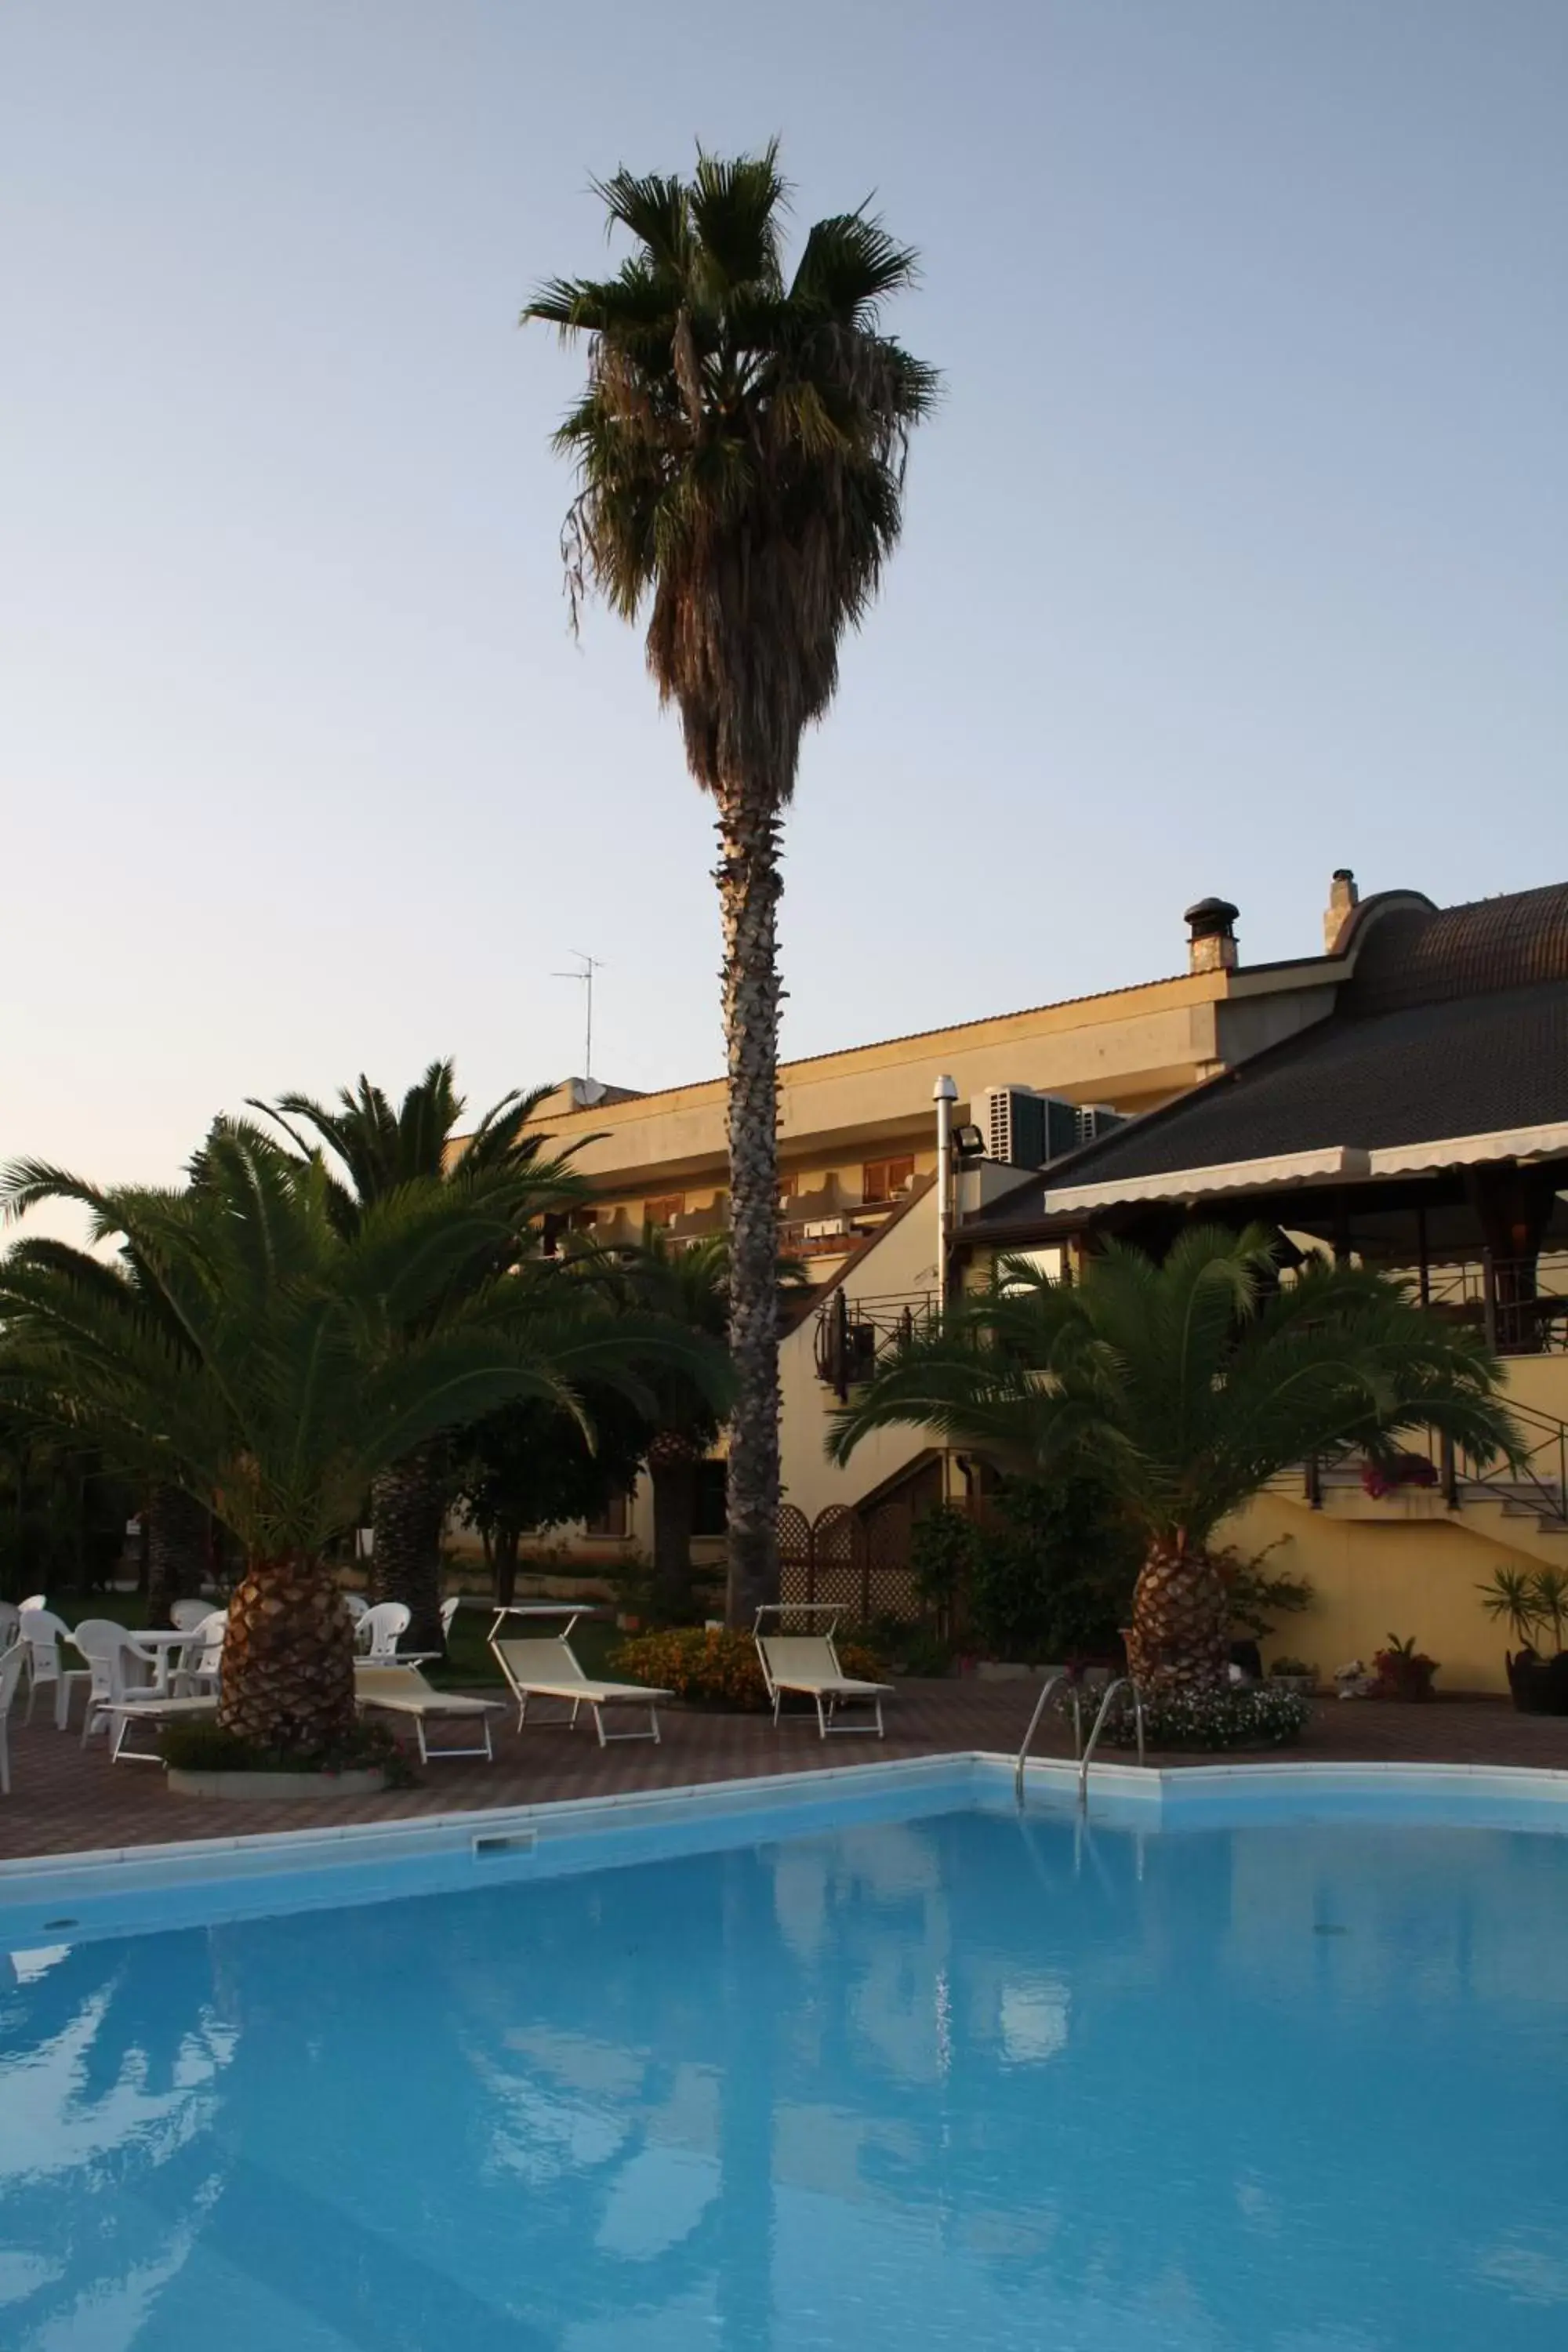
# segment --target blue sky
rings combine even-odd
[[[785,1050],[801,1054],[1177,970],[1187,900],[1216,889],[1239,902],[1244,957],[1313,951],[1331,867],[1457,899],[1567,874],[1568,12],[1560,0],[832,0],[768,7],[604,0],[592,12],[466,0],[12,0],[0,16],[0,753],[7,955],[0,1031],[0,1153],[45,1152],[101,1177],[171,1175],[215,1108],[290,1086],[327,1090],[363,1067],[391,1087],[450,1050],[475,1102],[580,1064],[580,992],[551,976],[577,947],[601,956],[597,1071],[647,1087],[720,1066],[710,824],[626,629],[599,614],[576,647],[566,635],[555,540],[570,483],[545,445],[575,366],[516,313],[538,278],[596,268],[605,250],[589,174],[781,138],[802,221],[870,195],[925,266],[890,324],[947,373],[946,402],[913,453],[906,541],[827,723],[808,743],[788,840]]]

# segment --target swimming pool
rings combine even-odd
[[[1545,1811],[1445,1826],[1430,1790],[1346,1778],[1295,1819],[1274,1778],[1269,1819],[1237,1781],[1162,1812],[1011,1804],[1005,1773],[847,1772],[811,1790],[748,1791],[743,1803],[644,1808],[614,1840],[431,1841],[410,1859],[251,1877],[211,1868],[121,1887],[108,1869],[12,1884],[0,1914],[0,2341],[17,2352],[505,2352],[947,2347],[1002,2352],[1404,2352],[1404,2347],[1560,2347],[1568,2330],[1568,2206],[1561,2183],[1568,2096],[1568,1837],[1534,1832]]]

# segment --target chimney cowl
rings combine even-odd
[[[1189,927],[1189,971],[1194,973],[1219,970],[1234,970],[1239,959],[1234,927],[1240,912],[1235,904],[1216,896],[1199,899],[1185,910],[1184,919]]]

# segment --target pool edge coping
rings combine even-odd
[[[932,1755],[733,1777],[730,1779],[367,1822],[343,1822],[0,1858],[0,1916],[45,1885],[86,1872],[186,1884],[232,1875],[266,1876],[304,1867],[472,1849],[477,1841],[545,1830],[552,1836],[597,1834],[696,1813],[762,1812],[816,1796],[826,1800],[852,1787],[868,1793],[942,1782],[958,1772],[1014,1780],[1017,1759],[997,1751],[966,1748]],[[1568,1814],[1568,1769],[1548,1767],[1394,1761],[1246,1761],[1175,1767],[1096,1762],[1089,1769],[1089,1788],[1156,1817],[1199,1804],[1206,1798],[1300,1790],[1434,1792],[1447,1787],[1529,1801]],[[1037,1759],[1026,1765],[1026,1786],[1075,1795],[1080,1767],[1066,1759]]]

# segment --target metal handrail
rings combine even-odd
[[[1118,1693],[1124,1688],[1131,1692],[1135,1716],[1138,1763],[1142,1768],[1145,1760],[1144,1717],[1142,1695],[1138,1685],[1130,1675],[1112,1681],[1107,1688],[1081,1758],[1079,1784],[1079,1807],[1087,1806],[1088,1775],[1094,1750],[1108,1717],[1112,1702]]]
[[[1046,1680],[1030,1719],[1016,1763],[1016,1801],[1022,1802],[1025,1769],[1028,1750],[1052,1693],[1058,1685],[1068,1683],[1073,1691],[1074,1752],[1075,1759],[1081,1754],[1082,1738],[1081,1706],[1081,1683],[1070,1670],[1059,1670]]]

